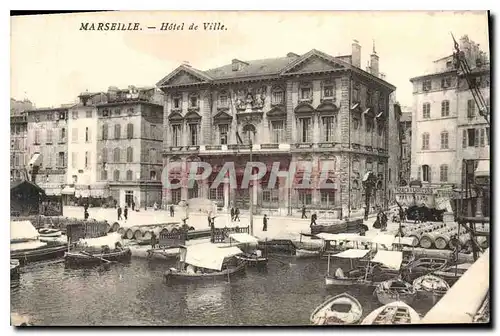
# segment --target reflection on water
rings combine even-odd
[[[19,281],[11,281],[11,311],[31,316],[33,324],[42,325],[267,325],[307,325],[312,311],[330,295],[336,295],[347,291],[358,299],[363,306],[365,316],[380,305],[373,293],[373,289],[363,288],[325,288],[324,277],[327,267],[325,260],[295,260],[285,259],[270,259],[267,272],[249,268],[246,273],[229,281],[219,280],[215,282],[175,284],[168,285],[164,282],[163,273],[176,262],[133,260],[127,264],[115,264],[94,268],[68,268],[62,263],[41,263],[28,265],[22,269]],[[417,300],[414,307],[420,313],[424,313],[432,306],[432,302]]]

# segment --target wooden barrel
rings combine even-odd
[[[122,238],[126,238],[126,229],[122,227],[120,227],[117,231],[121,236]]]
[[[420,241],[419,243],[420,247],[428,249],[433,245],[434,241],[434,234],[431,232],[427,232],[429,233],[425,233],[421,236]]]
[[[440,233],[438,234],[437,234],[434,240],[434,243],[437,249],[446,249],[448,245],[451,238],[449,233]]]
[[[142,236],[142,240],[146,241],[150,241],[152,237],[152,233],[153,234],[151,230],[143,232]]]
[[[117,232],[120,227],[120,224],[118,222],[114,222],[111,227],[112,232]]]
[[[163,227],[155,227],[151,232],[158,238],[160,234],[160,233],[163,229]]]
[[[143,236],[143,233],[140,228],[135,228],[133,235],[133,238],[136,240],[141,240]]]
[[[104,225],[105,225],[105,230],[107,233],[111,232],[115,232],[113,231],[112,230],[112,226],[106,221]]]
[[[160,231],[159,234],[163,236],[164,235],[168,234],[170,231],[167,227],[163,227]]]
[[[126,231],[125,235],[126,239],[133,239],[134,237],[135,227],[131,227],[133,228],[128,228]]]
[[[460,234],[458,238],[460,242],[460,243],[463,247],[466,246],[469,239],[469,235],[467,234]],[[456,246],[455,247],[452,241],[450,241],[448,245],[451,250],[454,250]]]

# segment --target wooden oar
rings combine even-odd
[[[95,256],[85,251],[81,251],[80,253],[81,253],[88,256],[93,258],[98,259],[107,263],[111,263],[114,261],[110,261],[100,257]]]

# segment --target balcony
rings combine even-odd
[[[295,148],[300,149],[309,149],[313,147],[313,143],[296,143],[294,144]]]

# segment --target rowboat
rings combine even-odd
[[[433,274],[447,281],[447,283],[451,286],[467,271],[472,264],[466,263],[462,264],[447,267],[441,270],[436,271],[431,274]]]
[[[443,258],[433,258],[425,257],[423,258],[419,258],[407,265],[406,269],[407,268],[411,274],[414,279],[426,274],[431,273],[445,269],[448,265],[448,260]]]
[[[42,228],[38,230],[40,239],[41,238],[53,238],[60,237],[62,234],[61,230],[54,229],[50,228]]]
[[[19,272],[20,264],[19,260],[15,259],[10,259],[10,274],[11,278],[19,276]]]
[[[74,265],[91,265],[105,263],[123,261],[129,261],[131,258],[131,253],[130,248],[118,248],[114,250],[107,252],[92,253],[85,251],[74,251],[66,252],[64,256],[66,263]]]
[[[334,285],[335,286],[362,285],[367,285],[369,286],[374,284],[371,278],[371,272],[372,270],[369,264],[362,266],[354,266],[353,260],[360,260],[368,254],[369,250],[364,250],[350,249],[334,255],[328,255],[328,266],[327,273],[325,277],[325,284],[328,286]],[[341,258],[350,260],[351,264],[351,269],[345,272],[340,268],[336,268],[334,274],[330,274],[330,258],[332,257]]]
[[[443,279],[437,276],[431,274],[427,274],[418,278],[413,281],[413,286],[417,291],[417,293],[423,295],[427,297],[435,298],[439,298],[443,296],[450,288],[449,284]]]
[[[235,256],[235,258],[240,261],[251,267],[256,267],[261,268],[266,267],[268,262],[268,258],[262,255],[262,251],[256,248],[259,242],[257,238],[252,236],[247,233],[229,233],[230,246],[234,244],[239,248],[246,252]]]
[[[417,294],[416,290],[411,284],[399,279],[392,279],[387,281],[381,282],[376,288],[374,292],[379,302],[385,305],[393,302],[400,301],[404,302],[407,304],[411,304],[415,298]]]
[[[241,255],[237,255],[234,257],[242,262],[245,262],[248,266],[253,267],[263,267],[267,266],[268,260],[268,258],[263,257],[253,253],[245,253]]]
[[[321,250],[319,249],[310,249],[300,248],[295,250],[295,256],[298,258],[302,258],[319,257],[321,253]]]
[[[329,298],[315,309],[311,315],[310,318],[311,323],[315,325],[351,325],[359,322],[363,312],[361,305],[357,299],[347,293],[344,293],[339,295]]]
[[[226,268],[219,271],[211,271],[206,269],[197,273],[191,273],[186,270],[180,270],[176,268],[170,268],[164,275],[166,281],[168,282],[181,280],[192,281],[201,281],[221,279],[227,279],[238,274],[244,273],[246,268],[246,262],[241,262],[234,266],[229,266]]]
[[[67,251],[67,246],[59,244],[52,246],[45,244],[37,248],[33,248],[11,251],[11,259],[17,259],[23,264],[30,262],[46,260],[59,258],[64,256],[65,251]]]
[[[389,324],[387,325],[408,324],[414,324],[420,322],[420,317],[416,311],[404,302],[400,301],[396,301],[385,305],[376,309],[369,314],[361,323],[363,325],[382,325]]]

